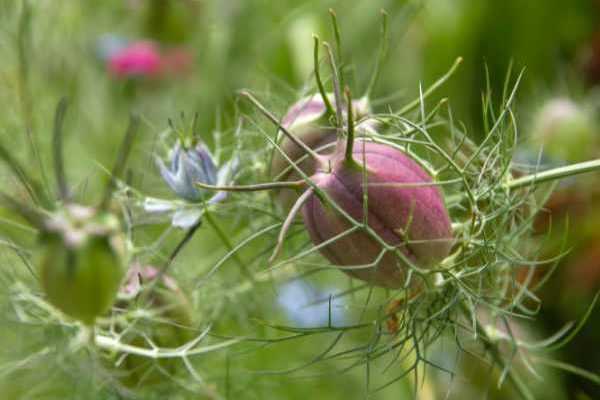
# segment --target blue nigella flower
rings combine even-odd
[[[198,188],[195,183],[200,182],[212,185],[217,184],[217,169],[211,155],[204,145],[200,143],[189,149],[184,149],[178,142],[171,151],[169,168],[160,158],[155,158],[163,179],[171,189],[179,198],[192,202],[198,202],[204,199],[206,194],[204,190]]]
[[[238,161],[237,156],[217,167],[213,157],[204,144],[198,143],[190,148],[186,148],[178,141],[170,151],[167,163],[157,156],[155,160],[164,181],[180,200],[168,200],[149,197],[145,198],[143,206],[145,210],[151,214],[171,214],[171,224],[175,227],[185,229],[192,227],[201,220],[205,205],[210,205],[224,201],[227,197],[227,191],[212,192],[198,188],[195,183],[200,182],[211,185],[224,186],[230,185],[238,168]]]

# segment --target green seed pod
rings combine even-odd
[[[125,240],[119,228],[119,222],[115,216],[106,212],[96,213],[95,209],[74,205],[69,205],[46,220],[46,229],[41,238],[41,252],[38,264],[41,272],[42,286],[49,302],[67,315],[91,326],[98,316],[108,311],[114,301],[124,273],[125,257]]]

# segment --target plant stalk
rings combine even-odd
[[[213,217],[211,213],[208,209],[205,209],[204,216],[207,222],[213,229],[226,248],[229,252],[233,252],[234,248],[231,242],[228,238],[227,235],[221,228]],[[246,265],[240,258],[236,252],[232,253],[232,257],[235,263],[239,266],[242,271],[252,283],[255,279],[248,269]]]
[[[346,162],[352,163],[353,161],[354,130],[353,109],[351,93],[349,89],[345,87],[345,92],[347,104],[347,120],[348,118],[347,127],[347,138],[345,152],[345,158]]]
[[[510,189],[516,189],[531,185],[555,180],[575,175],[596,171],[600,171],[600,159],[589,161],[574,164],[562,167],[555,168],[545,171],[528,175],[514,179],[509,180],[506,184],[506,187]]]

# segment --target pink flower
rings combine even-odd
[[[118,78],[147,77],[158,77],[162,72],[162,62],[160,52],[158,48],[154,43],[147,41],[139,41],[131,44],[117,51],[108,57],[107,64],[109,72],[114,76]]]

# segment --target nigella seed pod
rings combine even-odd
[[[269,263],[273,263],[282,250],[286,235],[299,211],[312,241],[329,261],[352,276],[378,286],[389,288],[416,287],[422,282],[407,281],[409,268],[418,268],[417,276],[421,270],[443,262],[450,253],[453,244],[452,225],[441,191],[423,166],[419,165],[412,156],[390,145],[377,143],[364,138],[355,140],[355,127],[352,108],[348,107],[347,124],[341,127],[346,135],[346,140],[337,140],[334,152],[330,155],[317,154],[291,132],[283,131],[288,138],[311,157],[317,171],[306,180],[224,187],[203,185],[206,190],[250,191],[288,189],[305,190],[297,199],[283,222]],[[272,121],[279,126],[278,120],[248,92],[241,93]],[[350,90],[346,89],[346,104],[352,104]]]
[[[282,119],[281,126],[319,154],[331,154],[334,148],[333,144],[336,140],[336,129],[328,119],[326,106],[321,95],[317,94],[303,98],[292,105]],[[278,144],[283,152],[308,176],[312,175],[315,171],[316,166],[314,160],[306,156],[306,152],[284,134]],[[277,148],[275,148],[271,162],[271,176],[278,181],[298,180],[302,178],[290,164]],[[352,101],[354,119],[359,120],[369,115],[371,111],[367,98]],[[284,189],[277,193],[278,202],[287,210],[294,202],[297,195],[294,190]],[[358,125],[356,129],[359,133],[363,130],[372,128],[376,123],[371,120],[367,120],[363,123]],[[327,94],[328,99],[332,105],[335,101],[333,94]]]
[[[125,240],[119,228],[119,223],[115,216],[107,212],[98,212],[91,208],[71,204],[50,217],[46,223],[45,230],[41,238],[41,251],[39,263],[43,288],[49,302],[67,315],[91,326],[97,317],[107,312],[113,303],[124,274],[125,256]]]
[[[311,178],[318,188],[329,196],[332,202],[359,223],[364,219],[364,183],[366,167],[367,194],[367,223],[374,233],[388,245],[396,247],[409,261],[420,268],[425,268],[439,263],[449,254],[452,244],[451,222],[440,190],[432,183],[432,179],[426,171],[408,155],[390,146],[357,139],[352,152],[352,161],[347,160],[344,154],[337,152],[328,160],[331,170],[318,171]],[[318,245],[331,240],[330,244],[320,248],[321,252],[333,265],[354,267],[343,270],[352,276],[381,287],[398,288],[406,284],[407,264],[394,252],[384,252],[383,246],[361,229],[345,236],[341,235],[354,226],[337,210],[315,192],[309,195],[302,209],[304,223],[314,244]]]
[[[156,161],[163,179],[175,194],[182,199],[192,202],[196,202],[203,199],[205,192],[194,184],[200,182],[213,185],[217,182],[217,169],[211,155],[207,149],[202,143],[198,143],[190,148],[185,148],[178,142],[171,151],[170,158],[170,163],[168,168],[161,159],[157,157]]]

